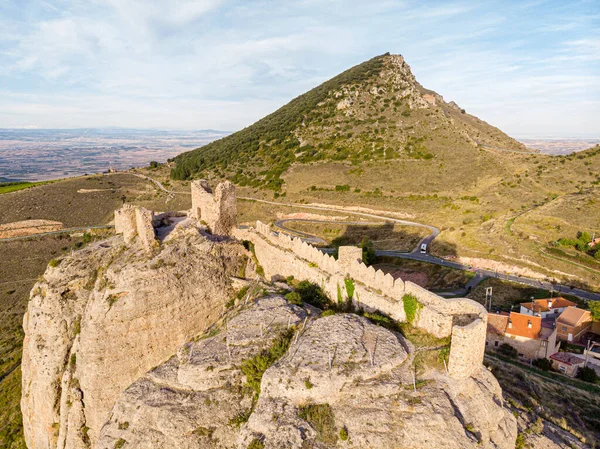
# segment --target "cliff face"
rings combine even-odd
[[[195,228],[176,230],[170,242],[150,254],[137,245],[126,247],[120,236],[94,244],[61,260],[60,265],[48,268],[42,279],[34,287],[24,322],[25,335],[22,366],[23,376],[22,407],[26,440],[28,448],[93,448],[110,409],[121,392],[140,376],[172,355],[179,346],[217,319],[227,301],[233,293],[230,276],[237,274],[246,260],[242,246],[228,243],[215,243],[200,235]]]

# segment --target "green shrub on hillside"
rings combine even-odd
[[[201,173],[205,170],[226,170],[235,172],[232,180],[238,184],[256,187],[265,187],[276,191],[280,190],[283,181],[280,177],[295,160],[295,154],[302,149],[302,163],[321,159],[321,152],[309,146],[300,147],[300,143],[292,132],[306,122],[326,119],[335,115],[335,109],[320,117],[316,116],[318,110],[317,106],[327,98],[331,91],[335,91],[346,85],[362,83],[378,75],[382,69],[384,60],[383,55],[371,59],[346,71],[293,100],[276,111],[243,130],[194,150],[180,155],[175,158],[176,165],[171,172],[172,179],[188,179]],[[261,165],[270,168],[257,174],[247,169],[251,166]],[[335,156],[339,161],[349,156],[347,150],[340,150]]]

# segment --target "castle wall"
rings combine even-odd
[[[115,211],[115,230],[117,234],[123,234],[124,242],[128,245],[132,243],[137,236],[145,248],[149,249],[156,245],[155,234],[153,224],[154,217],[153,212],[142,207],[129,204],[125,204],[121,209]]]
[[[153,225],[153,212],[149,210],[142,207],[137,207],[135,211],[135,218],[138,237],[140,238],[144,247],[149,249],[157,244],[155,237],[155,233]]]
[[[130,244],[137,234],[137,229],[135,213],[135,206],[126,203],[121,209],[115,211],[115,230],[117,234],[123,234],[123,237],[126,244]]]
[[[328,295],[335,300],[338,296],[338,285],[345,296],[344,279],[352,278],[355,285],[354,303],[368,309],[375,309],[387,314],[398,321],[406,321],[402,297],[407,294],[414,295],[422,306],[413,324],[439,338],[452,336],[451,341],[449,372],[453,377],[460,378],[467,377],[480,369],[483,359],[487,321],[487,312],[480,304],[465,298],[445,299],[411,282],[405,282],[359,262],[358,251],[349,249],[340,248],[341,257],[338,261],[299,239],[281,233],[277,234],[273,233],[269,226],[258,221],[255,230],[235,230],[234,234],[237,238],[250,240],[254,243],[257,259],[262,266],[268,279],[277,280],[290,276],[300,279],[306,279],[321,286]]]

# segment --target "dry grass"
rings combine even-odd
[[[0,301],[0,405],[0,447],[13,448],[23,448],[21,415],[19,405],[21,392],[20,377],[20,367],[23,335],[22,324],[23,314],[26,309],[30,291],[36,281],[44,272],[49,260],[68,252],[81,242],[82,238],[73,238],[67,235],[55,235],[1,243],[0,248]]]
[[[493,296],[492,305],[494,310],[511,311],[509,310],[517,311],[519,303],[531,301],[531,298],[538,299],[549,298],[552,293],[546,290],[501,280],[489,278],[482,282],[472,290],[468,297],[482,304],[485,304],[485,293],[487,287],[492,287]],[[561,294],[559,295],[579,304],[580,307],[585,307],[585,303],[576,297]],[[556,292],[553,297],[559,296]]]
[[[486,358],[486,365],[492,366],[492,371],[498,380],[502,388],[504,397],[508,399],[518,413],[525,413],[534,418],[539,417],[548,420],[577,437],[581,441],[586,443],[591,447],[597,447],[600,442],[600,403],[597,392],[590,392],[570,384],[565,386],[564,377],[555,375],[555,381],[537,374],[535,370],[522,367],[493,358]]]
[[[400,225],[392,223],[383,223],[375,225],[363,225],[353,224],[349,225],[329,223],[289,222],[285,224],[288,228],[315,235],[327,241],[329,245],[333,244],[342,245],[358,245],[366,235],[373,243],[376,250],[402,250],[409,251],[413,249],[421,239],[429,235],[429,231],[421,227]]]

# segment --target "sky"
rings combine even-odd
[[[385,52],[403,55],[420,83],[482,119],[515,137],[600,137],[600,0],[447,1],[331,0],[262,1],[194,0],[0,0],[0,128],[30,128],[129,127],[133,128],[237,130],[249,125],[298,95],[358,63]]]

